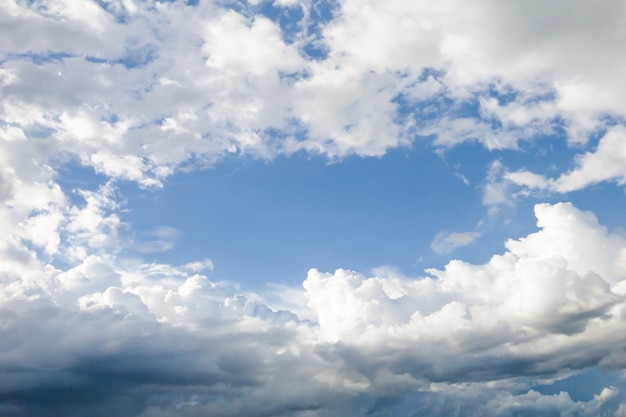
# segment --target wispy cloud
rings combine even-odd
[[[456,249],[470,244],[480,237],[480,233],[476,232],[440,232],[435,237],[431,245],[431,247],[436,253],[443,254],[451,252]]]
[[[181,235],[181,231],[175,228],[163,226],[160,226],[142,234],[141,235],[141,240],[135,242],[130,246],[136,250],[143,253],[154,253],[167,251],[173,248],[177,240]]]

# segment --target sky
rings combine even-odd
[[[464,416],[626,416],[626,61],[626,3],[620,0],[519,1],[293,0],[6,0],[0,3],[0,380],[0,416],[185,416],[375,417]]]

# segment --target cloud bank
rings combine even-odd
[[[621,122],[626,114],[624,68],[620,47],[626,39],[623,23],[626,11],[621,1],[607,1],[599,5],[585,0],[552,4],[481,1],[472,5],[452,0],[433,6],[430,2],[374,1],[363,7],[360,2],[343,1],[332,5],[319,2],[238,3],[229,8],[219,3],[105,1],[84,3],[10,0],[1,6],[2,36],[5,40],[0,77],[3,98],[0,110],[3,136],[13,144],[27,137],[43,139],[31,145],[40,164],[71,158],[112,178],[134,181],[146,187],[157,187],[173,172],[193,166],[204,166],[232,154],[268,158],[302,151],[337,159],[348,155],[381,156],[390,148],[410,145],[416,137],[431,138],[437,147],[451,147],[467,141],[480,143],[490,149],[517,148],[521,143],[564,131],[572,147],[587,143],[589,137]],[[555,188],[566,191],[601,178],[581,179],[570,172]],[[20,153],[4,141],[3,153],[14,160]],[[610,134],[595,154],[601,156],[610,145]],[[609,178],[622,178],[616,170]]]
[[[117,184],[126,181],[145,188],[160,188],[173,173],[206,168],[227,158],[273,158],[302,152],[336,161],[351,155],[382,157],[388,150],[424,141],[442,152],[469,142],[491,150],[524,148],[525,144],[562,138],[579,154],[569,168],[552,176],[529,169],[498,171],[500,176],[485,187],[485,205],[504,203],[507,184],[565,194],[606,180],[624,184],[625,64],[621,48],[626,40],[625,5],[622,1],[519,2],[387,1],[325,3],[317,1],[240,2],[10,0],[0,3],[0,205],[0,414],[15,416],[228,416],[539,415],[626,415],[623,386],[598,386],[594,398],[577,400],[566,393],[544,395],[532,388],[593,368],[623,373],[625,366],[626,239],[622,231],[604,228],[592,214],[567,203],[536,205],[538,232],[506,243],[504,252],[479,265],[451,259],[442,270],[429,269],[424,277],[410,278],[391,273],[369,275],[343,269],[328,273],[311,268],[301,288],[282,289],[285,303],[267,301],[269,294],[240,291],[228,283],[210,280],[211,260],[177,265],[129,257],[124,250],[132,246],[147,254],[167,250],[178,235],[176,229],[156,228],[149,242],[132,241],[132,226],[123,221],[124,199]],[[94,185],[60,186],[64,168],[83,165],[103,180]],[[474,240],[476,233],[441,234],[432,247],[442,253]]]
[[[616,387],[598,387],[597,397],[582,405],[565,394],[544,396],[527,388],[534,381],[551,381],[594,366],[607,371],[624,369],[624,320],[626,312],[626,237],[602,227],[594,216],[567,203],[536,205],[539,232],[506,243],[506,251],[480,266],[452,260],[443,270],[429,270],[427,276],[416,279],[390,275],[368,276],[345,269],[326,274],[312,268],[301,289],[313,320],[302,320],[288,310],[272,309],[253,299],[263,294],[243,296],[209,280],[198,265],[128,264],[120,258],[91,255],[67,271],[41,262],[27,248],[3,248],[3,259],[15,259],[10,271],[5,268],[0,296],[3,320],[0,366],[5,377],[0,388],[4,411],[13,415],[77,415],[81,413],[153,416],[162,415],[331,415],[343,406],[354,409],[346,415],[364,415],[360,407],[376,409],[376,398],[388,398],[407,416],[421,408],[445,415],[451,404],[460,404],[470,414],[510,415],[515,410],[528,414],[559,410],[560,415],[591,415],[610,406],[623,394]],[[402,411],[403,402],[414,408]]]

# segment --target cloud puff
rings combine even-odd
[[[542,396],[535,391],[510,395],[512,386],[519,392],[534,381],[555,380],[596,365],[607,370],[623,370],[623,326],[626,309],[626,239],[598,224],[597,218],[566,203],[535,206],[540,231],[506,243],[506,252],[479,266],[453,260],[442,270],[428,270],[429,276],[414,280],[388,272],[372,277],[341,269],[332,274],[311,270],[302,286],[312,321],[303,321],[287,310],[272,309],[202,275],[196,265],[133,264],[121,258],[93,254],[66,271],[46,264],[31,252],[22,249],[23,257],[8,256],[9,244],[4,242],[4,270],[0,295],[3,319],[0,366],[5,377],[0,385],[0,404],[14,415],[79,415],[87,410],[94,415],[223,415],[332,415],[347,406],[354,416],[379,409],[396,409],[401,416],[419,412],[447,414],[452,403],[477,414],[508,415],[514,412],[531,414],[558,410],[559,415],[574,415],[583,404],[586,410],[614,409],[617,388],[597,387],[598,396],[585,404],[571,400],[567,394]],[[457,389],[457,384],[468,384],[465,391]]]

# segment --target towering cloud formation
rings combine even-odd
[[[85,410],[100,416],[112,412],[128,415],[242,415],[308,415],[326,414],[338,405],[351,403],[374,408],[367,398],[393,396],[395,402],[428,408],[442,396],[481,412],[519,408],[539,413],[545,408],[579,407],[565,394],[544,397],[533,391],[518,395],[505,394],[512,385],[519,391],[532,381],[559,378],[593,366],[615,371],[625,367],[623,352],[626,303],[626,239],[600,225],[593,215],[565,203],[535,207],[541,231],[506,243],[507,251],[480,266],[452,260],[443,270],[428,270],[430,276],[416,279],[390,275],[369,277],[341,269],[332,274],[311,270],[302,287],[315,321],[302,321],[290,311],[272,309],[211,282],[197,269],[203,266],[123,265],[119,259],[91,256],[66,272],[31,258],[15,259],[12,274],[4,273],[2,292],[3,339],[1,353],[3,410],[13,415],[29,415],[51,410],[49,415],[77,415]],[[598,410],[619,394],[616,388],[598,386],[598,396],[585,406]],[[492,398],[481,405],[457,387],[466,383],[469,391]]]

